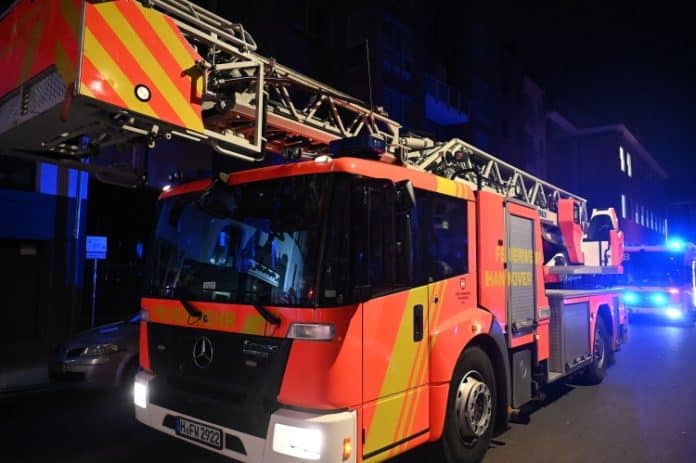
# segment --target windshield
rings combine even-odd
[[[641,285],[662,286],[688,284],[691,282],[691,274],[690,263],[686,263],[684,254],[671,252],[657,252],[637,251],[635,252],[626,253],[623,263],[624,271],[623,279],[625,284],[632,285]]]
[[[322,215],[331,175],[311,175],[291,177],[231,186],[219,185],[207,191],[164,199],[160,204],[152,251],[148,292],[149,296],[223,302],[296,306],[312,306],[321,246]]]

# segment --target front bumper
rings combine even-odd
[[[66,358],[56,357],[49,363],[49,373],[51,378],[57,381],[73,383],[75,386],[91,388],[106,388],[118,386],[119,372],[125,360],[124,356],[119,354],[113,354],[107,356]]]
[[[149,403],[148,398],[149,384],[155,377],[147,372],[142,371],[137,374],[135,384],[135,411],[136,419],[146,425],[177,438],[209,450],[242,462],[265,463],[295,463],[313,461],[320,463],[356,462],[357,443],[356,439],[357,419],[355,410],[323,414],[310,413],[281,408],[271,415],[265,438],[258,437],[203,420],[197,417],[184,414]],[[176,434],[176,420],[179,416],[221,430],[223,434],[223,448],[219,450]],[[288,429],[312,430],[313,434],[320,437],[319,443],[313,442],[311,446],[321,449],[319,454],[301,457],[292,455],[297,447],[290,446],[282,433]],[[350,456],[345,458],[346,441],[351,448]]]
[[[691,315],[689,309],[683,306],[677,305],[668,305],[660,307],[632,306],[626,306],[626,310],[629,315],[644,315],[676,320],[685,319]]]

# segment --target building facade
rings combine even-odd
[[[632,133],[622,124],[579,128],[558,112],[550,112],[547,116],[548,148],[548,169],[550,181],[588,199],[589,207],[614,207],[619,218],[620,228],[624,231],[626,245],[659,244],[664,242],[669,232],[668,207],[665,184],[668,177],[665,171]]]

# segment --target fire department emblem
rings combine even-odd
[[[461,278],[459,283],[460,289],[465,289],[466,285],[466,280],[463,278]]]

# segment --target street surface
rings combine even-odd
[[[617,363],[609,370],[603,385],[591,387],[559,384],[549,389],[547,400],[533,408],[526,424],[513,423],[508,431],[495,438],[484,463],[633,462],[696,462],[696,328],[632,323],[630,341],[617,356]],[[146,428],[135,421],[128,391],[92,392],[51,390],[0,398],[0,462],[137,462],[172,461],[221,462],[228,460]],[[432,462],[427,448],[397,459],[396,463]]]

